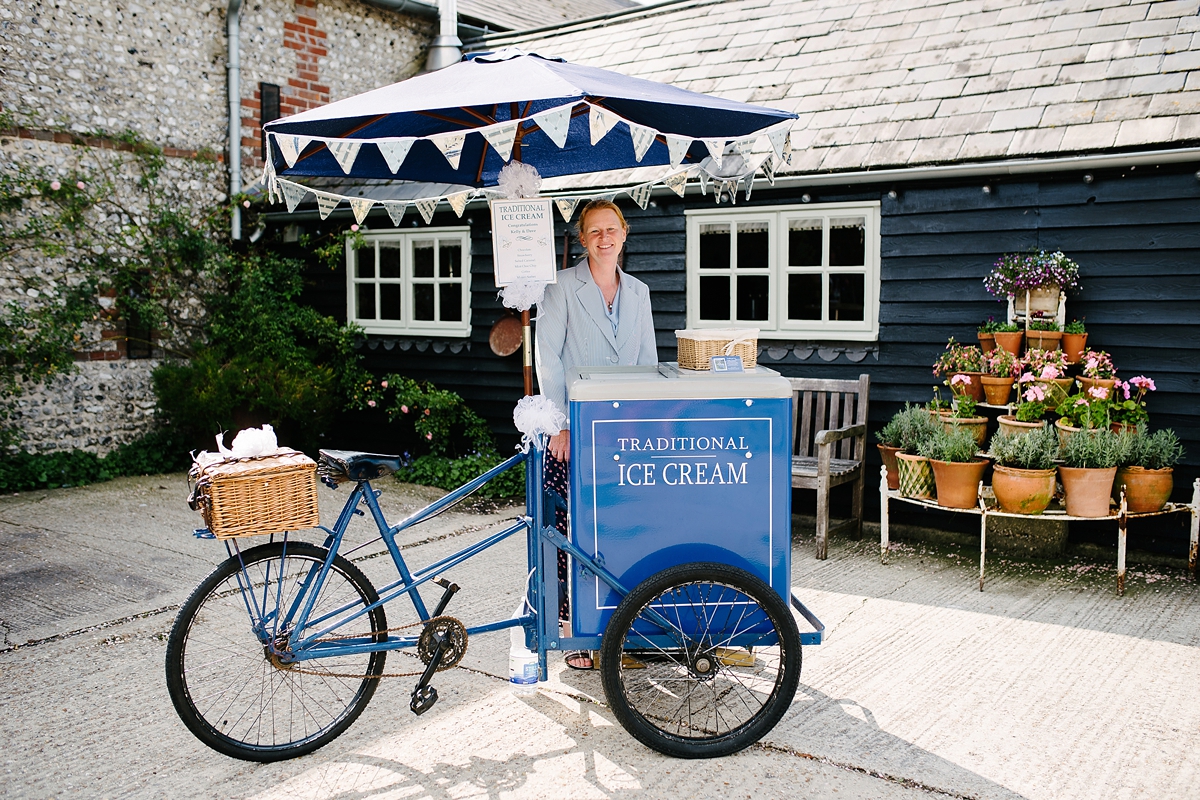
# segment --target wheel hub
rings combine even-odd
[[[694,676],[700,679],[705,680],[711,679],[715,675],[718,665],[718,660],[712,653],[699,653],[693,659],[690,666]]]

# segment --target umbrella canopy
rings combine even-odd
[[[767,132],[777,154],[781,153],[793,114],[692,92],[668,85],[509,49],[464,61],[449,67],[269,123],[264,127],[273,143],[270,168],[278,177],[338,177],[403,180],[477,187],[495,186],[499,172],[511,157],[533,165],[544,178],[642,166],[693,164],[711,156],[719,163],[726,146]]]

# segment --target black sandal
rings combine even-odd
[[[594,669],[594,662],[590,651],[573,651],[566,654],[564,658],[566,664],[569,668],[577,670],[590,670]]]

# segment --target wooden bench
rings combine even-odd
[[[829,494],[833,486],[852,483],[852,518],[833,525],[833,530],[852,527],[854,536],[860,536],[862,528],[866,438],[870,375],[862,373],[857,381],[803,378],[790,378],[793,392],[793,411],[792,484],[793,488],[814,489],[817,493],[816,555],[819,560],[827,558],[828,537],[831,532],[829,513]]]

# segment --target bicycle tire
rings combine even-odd
[[[648,578],[622,599],[611,618],[603,638],[600,665],[603,689],[616,719],[637,740],[662,754],[682,758],[709,758],[733,754],[758,741],[777,724],[794,699],[801,668],[799,632],[789,608],[779,595],[760,579],[743,570],[724,564],[698,562],[668,568]],[[671,624],[669,632],[649,617],[654,612]]]
[[[168,638],[165,666],[168,692],[181,721],[202,742],[224,755],[249,761],[270,762],[303,756],[334,740],[362,713],[378,685],[379,677],[333,677],[303,673],[271,659],[263,640],[255,633],[248,602],[264,609],[264,619],[279,619],[278,608],[288,608],[297,595],[299,579],[324,562],[329,551],[307,543],[279,542],[254,547],[222,563],[197,587],[179,611]],[[347,559],[336,555],[309,618],[314,620],[347,603],[350,609],[314,627],[322,629],[379,599],[367,577]],[[382,675],[386,656],[385,651],[302,661],[299,668],[357,676]],[[336,635],[374,636],[377,642],[386,639],[387,624],[382,606],[334,631]],[[247,595],[242,586],[248,576],[254,595]],[[286,635],[275,626],[269,635]]]

